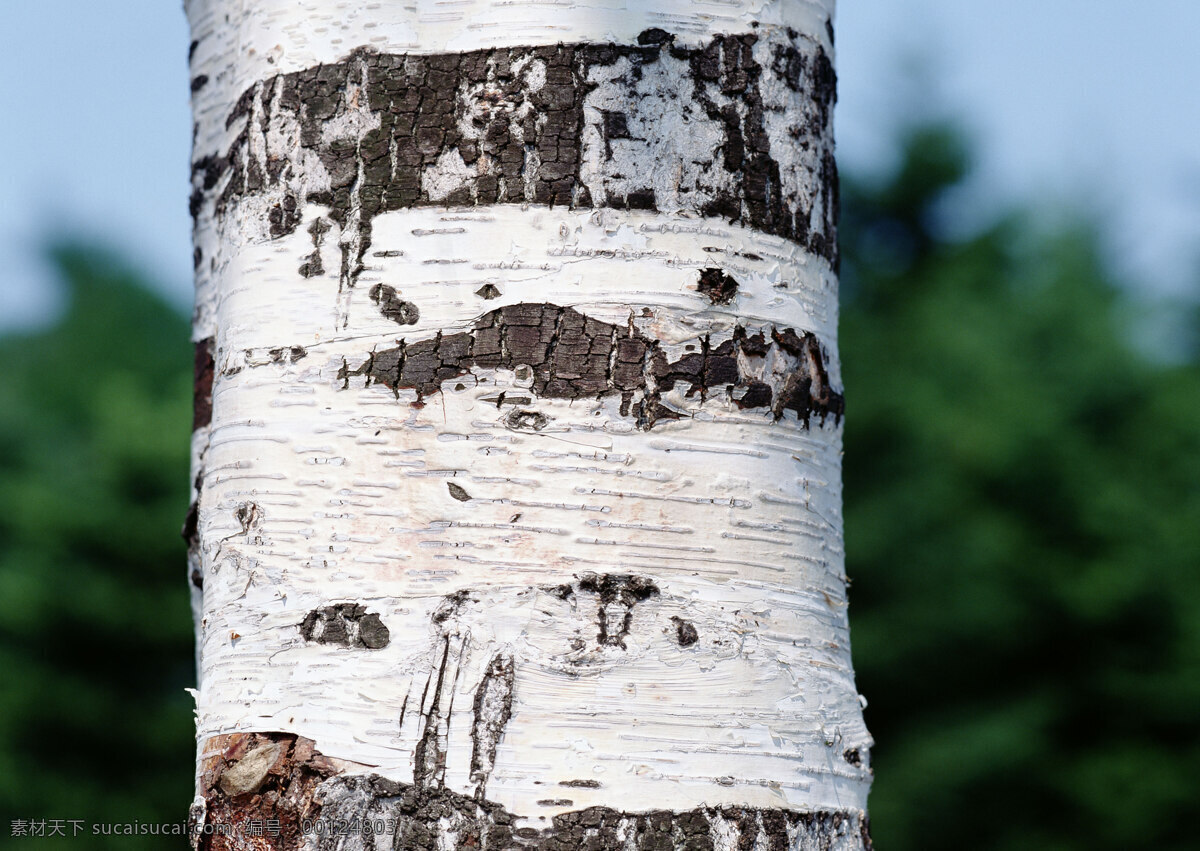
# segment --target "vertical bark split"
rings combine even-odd
[[[189,0],[196,140],[193,174],[197,283],[194,499],[186,524],[200,658],[197,846],[208,849],[823,849],[869,849],[865,812],[870,746],[850,668],[842,566],[839,457],[843,401],[836,351],[837,182],[830,125],[835,86],[827,2],[661,0],[617,16],[586,7],[557,6],[553,26],[490,0],[467,0],[446,13],[323,0],[310,20],[282,1]]]

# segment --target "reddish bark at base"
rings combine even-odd
[[[519,826],[520,819],[499,804],[452,791],[439,784],[417,785],[397,782],[372,774],[341,774],[339,766],[315,750],[313,741],[282,732],[220,735],[207,741],[202,759],[201,789],[206,804],[202,824],[194,813],[192,829],[198,833],[198,851],[355,851],[386,848],[398,851],[435,851],[450,834],[456,849],[564,851],[717,851],[714,826],[720,822],[736,833],[737,851],[766,848],[770,851],[872,851],[868,821],[864,814],[846,811],[799,812],[781,809],[729,806],[696,808],[678,812],[663,810],[628,813],[602,806],[558,814],[543,827]]]

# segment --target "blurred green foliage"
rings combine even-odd
[[[952,127],[928,125],[905,132],[899,166],[882,179],[844,181],[842,353],[847,400],[845,478],[848,574],[852,577],[851,624],[858,683],[868,698],[867,723],[877,741],[871,810],[873,835],[883,851],[955,849],[1109,849],[1196,847],[1189,811],[1200,798],[1200,474],[1200,370],[1195,358],[1170,366],[1141,356],[1129,338],[1136,316],[1101,264],[1097,230],[1085,222],[1049,234],[1034,227],[1030,214],[1014,214],[968,240],[943,236],[947,193],[967,175],[970,156]]]
[[[193,734],[192,698],[183,690],[195,684],[184,546],[177,531],[186,512],[191,389],[188,321],[148,289],[140,277],[103,251],[63,246],[51,255],[69,289],[69,311],[51,330],[0,338],[0,698],[0,843],[41,848],[145,849],[186,847],[186,841],[156,837],[72,837],[72,825],[63,826],[68,838],[10,839],[11,819],[80,819],[86,823],[182,821],[192,796]]]
[[[874,736],[873,834],[882,851],[958,849],[1116,849],[1189,846],[1194,840],[1186,816],[1199,797],[1200,633],[1200,366],[1194,357],[1171,365],[1149,359],[1129,342],[1135,316],[1099,259],[1096,230],[1087,223],[1047,234],[1026,214],[1013,214],[973,237],[952,239],[943,230],[947,194],[966,176],[970,160],[961,136],[948,126],[926,125],[903,133],[898,168],[877,180],[844,178],[842,351],[846,388],[846,520],[855,661]],[[103,253],[74,246],[53,254],[72,297],[68,314],[48,331],[0,339],[0,833],[7,841],[11,818],[76,818],[89,822],[179,822],[192,795],[191,629],[180,527],[186,503],[191,360],[186,323],[123,265]],[[29,839],[32,848],[182,848],[178,838]]]

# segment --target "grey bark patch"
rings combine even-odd
[[[532,203],[554,206],[684,210],[721,217],[800,242],[810,250],[836,261],[836,170],[833,165],[829,110],[837,81],[823,48],[798,34],[778,31],[718,36],[700,47],[676,47],[669,32],[654,27],[640,34],[637,45],[565,44],[425,55],[373,53],[362,47],[342,61],[273,77],[245,91],[226,119],[227,128],[244,123],[230,149],[199,158],[193,165],[193,214],[210,199],[219,219],[238,198],[284,189],[284,198],[269,211],[271,236],[288,234],[299,224],[304,203],[328,205],[333,220],[356,236],[343,242],[343,282],[353,286],[371,242],[373,219],[381,213],[409,207]],[[295,197],[290,191],[314,156],[329,179],[328,188]],[[325,131],[337,118],[366,113],[370,120],[353,140]],[[299,128],[299,147],[277,150],[266,129],[280,121]],[[586,102],[600,86],[630,108],[618,118]],[[704,151],[695,151],[691,129],[702,125],[718,135]],[[756,57],[756,45],[765,37],[774,48],[775,58],[763,64]],[[653,79],[670,88],[645,97],[641,81]],[[771,98],[785,87],[790,99],[786,108]],[[673,186],[654,179],[655,175],[682,174]],[[654,133],[656,127],[669,127],[679,140]]]
[[[297,345],[288,347],[278,347],[267,350],[273,363],[283,363],[286,361],[294,364],[308,355],[307,349],[302,346]]]
[[[316,788],[315,799],[320,808],[320,818],[329,824],[380,823],[395,826],[381,847],[371,835],[318,835],[309,838],[315,851],[363,851],[380,847],[418,851],[433,849],[533,849],[537,851],[712,851],[723,838],[736,831],[739,849],[765,848],[774,851],[871,851],[866,816],[854,810],[802,812],[789,810],[732,806],[700,807],[685,811],[651,810],[630,813],[599,806],[555,815],[545,827],[515,827],[518,817],[497,803],[460,794],[445,788],[426,788],[388,780],[375,774],[331,777]],[[547,799],[542,806],[566,806],[559,800]]]
[[[426,693],[432,683],[433,693],[428,708],[422,712],[423,729],[415,748],[413,771],[414,782],[418,787],[429,788],[442,786],[446,767],[447,732],[448,718],[442,716],[441,701],[446,672],[448,668],[450,647],[449,638],[445,637],[443,651],[434,682],[432,674],[426,684]],[[425,694],[422,694],[422,707],[425,702]]]
[[[550,421],[548,417],[536,411],[528,410],[513,410],[504,417],[504,425],[511,430],[520,431],[539,431],[547,426]]]
[[[476,691],[474,701],[474,721],[472,731],[471,782],[477,784],[476,798],[482,800],[485,795],[487,781],[495,765],[497,750],[505,728],[512,714],[515,663],[511,653],[503,652],[493,656]]]
[[[413,303],[400,298],[394,288],[385,284],[376,284],[369,290],[369,298],[378,305],[381,313],[384,317],[402,325],[416,324],[420,315],[418,307]]]
[[[651,429],[656,422],[681,416],[662,403],[663,394],[684,383],[689,396],[705,396],[718,387],[742,408],[769,408],[777,420],[791,409],[806,426],[814,416],[839,420],[844,411],[844,397],[831,386],[823,348],[813,333],[798,334],[792,329],[773,329],[769,338],[762,333],[751,335],[739,325],[730,339],[713,346],[709,337],[699,338],[697,349],[670,362],[660,344],[633,329],[595,320],[574,309],[550,304],[523,303],[502,307],[481,315],[472,330],[413,341],[400,340],[398,347],[372,353],[360,368],[338,374],[346,388],[351,374],[363,374],[395,391],[412,388],[420,399],[440,391],[443,382],[464,376],[479,368],[529,369],[530,391],[540,398],[577,399],[621,395],[620,415],[632,417],[640,429]],[[544,414],[519,409],[505,416],[505,425],[515,430],[539,430],[549,423]],[[762,377],[753,370],[752,363],[770,353],[781,359],[786,368]],[[497,405],[518,403],[518,397],[501,394],[493,398]]]
[[[241,534],[248,534],[261,518],[261,513],[258,505],[252,502],[240,503],[234,512],[234,517],[241,526]]]
[[[471,498],[470,494],[462,487],[455,483],[449,482],[447,485],[450,495],[456,500],[464,502],[469,501]]]
[[[701,271],[697,288],[698,292],[708,297],[712,304],[728,304],[732,302],[738,290],[738,283],[735,279],[716,268],[707,268]]]
[[[323,607],[309,612],[299,627],[304,640],[349,648],[382,649],[390,643],[390,632],[377,613],[367,613],[365,607],[359,604],[343,603]]]
[[[486,283],[474,292],[479,297],[486,300],[491,300],[501,296],[501,292],[497,287],[490,283]]]
[[[560,781],[558,785],[573,788],[593,788],[591,789],[601,788],[601,782],[591,779],[573,779],[575,780]]]
[[[695,626],[690,622],[677,616],[671,617],[676,629],[676,636],[678,643],[681,647],[687,647],[695,644],[698,640],[698,632]]]

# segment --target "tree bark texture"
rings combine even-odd
[[[648,0],[638,3],[345,0],[188,0],[195,132],[196,397],[193,506],[187,522],[199,661],[196,844],[204,849],[710,849],[714,851],[866,848],[870,742],[850,667],[839,482],[843,399],[836,350],[837,176],[832,154],[832,0]]]

